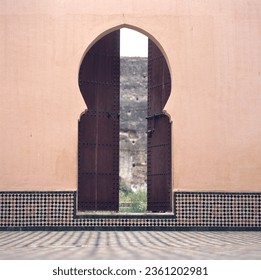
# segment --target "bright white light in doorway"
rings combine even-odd
[[[126,28],[122,28],[120,31],[120,56],[137,57],[147,57],[148,55],[148,37],[139,32],[136,31],[131,29]]]

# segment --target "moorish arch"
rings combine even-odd
[[[78,80],[81,93],[88,109],[81,114],[78,126],[78,211],[119,211],[119,116],[120,108],[119,104],[120,96],[120,28],[107,34],[94,43],[84,56],[80,66]],[[171,91],[171,78],[166,59],[160,49],[153,40],[149,38],[148,51],[148,90],[147,137],[147,210],[154,212],[172,212],[171,147],[171,122],[169,117],[163,110]]]

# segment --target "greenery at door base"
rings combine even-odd
[[[146,212],[147,210],[147,194],[146,190],[140,189],[136,191],[132,190],[131,187],[127,186],[126,185],[121,183],[120,186],[119,198],[120,202],[119,207],[119,212],[128,213],[137,213]]]

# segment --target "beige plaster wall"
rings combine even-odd
[[[143,31],[159,42],[168,60],[172,76],[172,94],[165,108],[173,120],[173,184],[175,190],[212,191],[261,191],[261,41],[261,1],[257,0],[181,0],[95,0],[47,0],[43,1],[31,0],[0,0],[0,164],[0,190],[77,190],[77,124],[79,116],[85,108],[77,83],[79,66],[84,52],[97,38],[111,29],[127,25]]]

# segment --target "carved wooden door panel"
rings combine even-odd
[[[148,210],[155,212],[163,212],[172,211],[172,197],[171,174],[171,124],[168,116],[164,114],[163,109],[169,97],[171,88],[171,80],[169,70],[165,59],[162,53],[156,45],[149,39],[148,71],[148,153],[148,179],[147,183],[148,191]]]
[[[78,126],[78,210],[84,210],[105,211],[103,210],[117,211],[119,206],[119,89],[120,79],[119,29],[103,37],[88,51],[83,60],[80,68],[79,77],[79,83],[80,89],[88,109],[81,115]]]

